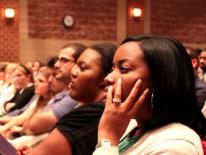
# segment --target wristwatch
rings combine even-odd
[[[102,140],[96,145],[96,149],[100,147],[107,148],[116,146],[113,144],[112,143],[111,141],[107,139],[104,139]]]

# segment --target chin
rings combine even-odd
[[[35,94],[39,95],[39,92],[37,91],[35,91]]]
[[[62,75],[60,74],[56,74],[55,78],[56,77],[58,79],[62,77]]]
[[[76,96],[74,92],[70,91],[69,94],[73,99],[76,99]]]
[[[78,96],[74,95],[72,95],[74,96],[70,95],[74,100],[79,101],[80,101]]]

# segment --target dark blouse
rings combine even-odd
[[[10,108],[8,112],[11,112],[17,109],[20,109],[26,105],[30,100],[34,94],[34,86],[32,86],[34,85],[30,86],[24,89],[22,93],[17,92],[13,98],[9,101],[7,102],[13,102],[16,104],[11,108]]]
[[[104,109],[104,104],[99,102],[99,103],[88,104],[80,107],[74,110],[63,117],[57,124],[57,128],[67,139],[71,145],[72,149],[72,154],[75,155],[92,155],[92,153],[95,149],[95,147],[97,143],[97,139],[98,125],[99,121]]]

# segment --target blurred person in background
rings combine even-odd
[[[20,109],[26,105],[30,100],[33,96],[34,94],[34,90],[32,74],[29,69],[22,64],[18,64],[18,65],[13,74],[13,78],[12,82],[15,88],[15,92],[16,92],[14,96],[11,100],[7,101],[4,106],[6,113],[9,113],[17,109]]]
[[[205,103],[206,99],[206,83],[205,83],[201,80],[200,79],[198,75],[199,63],[198,52],[194,49],[190,47],[186,47],[186,49],[190,57],[192,64],[193,70],[194,68],[195,84],[195,88],[197,101],[199,109],[202,110],[203,107]]]
[[[3,85],[2,85],[0,97],[0,114],[3,115],[5,114],[4,104],[8,101],[13,98],[16,92],[16,91],[13,84],[12,85],[12,80],[13,74],[18,65],[19,64],[14,63],[10,63],[6,66],[6,70],[5,81]]]
[[[205,49],[201,50],[201,51],[199,55],[199,62],[200,70],[198,71],[198,75],[200,79],[201,80],[206,83],[206,49]]]

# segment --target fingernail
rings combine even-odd
[[[146,88],[144,91],[145,94],[149,93],[149,88]]]
[[[142,79],[138,79],[137,82],[137,84],[141,84],[143,80]]]
[[[114,86],[109,86],[108,91],[108,92],[112,91],[113,87]]]
[[[118,84],[121,84],[121,78],[118,79]]]

